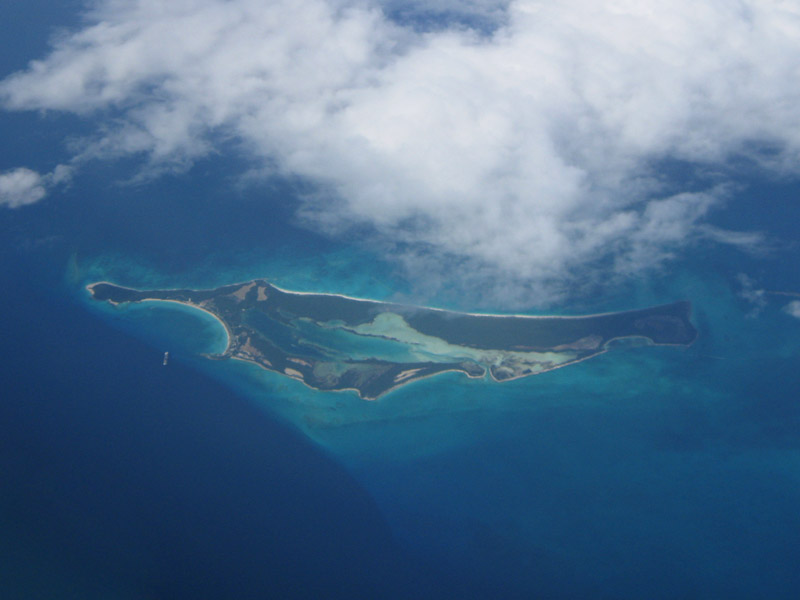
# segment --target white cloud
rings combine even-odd
[[[15,208],[37,202],[45,197],[52,186],[66,183],[71,179],[72,169],[65,165],[59,165],[50,173],[43,175],[33,170],[22,167],[0,173],[0,206],[5,206],[9,208]]]
[[[783,309],[787,314],[796,318],[800,319],[800,300],[794,300],[785,305]]]
[[[46,195],[43,179],[39,173],[26,168],[18,168],[0,174],[0,205],[13,208],[37,202]]]
[[[154,168],[183,168],[214,150],[216,140],[234,138],[257,159],[285,174],[304,176],[318,183],[318,193],[309,197],[302,215],[314,226],[339,231],[355,223],[372,227],[376,242],[412,267],[477,282],[501,295],[524,292],[551,299],[587,277],[588,266],[597,277],[638,273],[663,262],[699,237],[748,247],[759,242],[752,234],[730,234],[703,224],[709,212],[724,196],[724,185],[690,190],[663,179],[657,166],[665,161],[681,161],[722,172],[730,158],[747,156],[768,168],[795,175],[800,160],[800,90],[796,57],[800,54],[800,9],[796,3],[777,0],[675,0],[667,3],[651,0],[473,1],[455,17],[456,25],[424,32],[390,21],[377,6],[336,0],[172,0],[102,1],[84,29],[60,40],[49,56],[0,83],[0,97],[7,109],[65,110],[99,119],[101,126],[74,161],[142,153]],[[464,15],[490,15],[497,28],[490,34],[467,30]],[[430,11],[445,15],[458,12],[456,2],[441,0]],[[420,4],[385,0],[389,9],[419,11]]]

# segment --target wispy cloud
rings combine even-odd
[[[767,292],[759,287],[756,281],[752,278],[744,273],[737,274],[737,280],[741,287],[738,293],[740,297],[752,305],[752,309],[748,314],[749,317],[757,317],[767,305]]]
[[[590,272],[599,278],[632,274],[654,268],[699,238],[750,247],[759,243],[755,234],[727,232],[705,226],[709,214],[725,195],[718,180],[702,189],[664,180],[656,165],[672,160],[723,173],[730,158],[748,157],[767,168],[793,174],[800,163],[800,95],[795,58],[800,54],[800,13],[795,4],[777,0],[703,1],[594,0],[434,3],[431,10],[454,20],[427,31],[386,17],[406,9],[421,15],[420,3],[384,2],[384,6],[340,0],[176,0],[172,1],[100,1],[85,28],[59,40],[50,55],[0,83],[0,97],[6,109],[71,111],[98,120],[97,136],[85,142],[75,160],[142,154],[154,169],[185,168],[215,150],[219,139],[238,140],[242,149],[282,173],[305,177],[318,185],[302,212],[310,226],[341,232],[354,225],[372,232],[370,241],[414,268],[450,276],[450,281],[482,280],[482,289],[510,297],[512,288],[543,301],[568,292]],[[493,26],[477,32],[464,25],[477,18],[490,20]]]

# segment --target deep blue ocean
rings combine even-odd
[[[745,176],[742,189],[713,218],[721,227],[764,230],[775,243],[769,256],[752,256],[719,246],[701,246],[652,276],[557,309],[564,314],[631,308],[681,299],[692,300],[699,339],[690,349],[626,346],[572,367],[500,385],[448,374],[409,385],[375,402],[360,401],[353,393],[325,394],[246,364],[208,361],[199,355],[219,347],[222,332],[215,323],[194,311],[154,304],[120,309],[91,304],[82,286],[99,278],[140,287],[210,287],[262,276],[287,289],[341,293],[383,299],[414,297],[413,283],[365,249],[315,235],[296,225],[292,216],[300,184],[281,180],[243,188],[235,180],[244,165],[218,158],[185,174],[138,185],[125,184],[131,165],[98,165],[84,169],[68,189],[34,206],[0,211],[0,382],[0,598],[111,599],[284,598],[798,598],[800,592],[800,321],[782,310],[791,297],[765,294],[761,306],[743,299],[739,274],[747,274],[759,289],[800,293],[799,185]],[[48,170],[60,153],[54,142],[82,126],[68,117],[0,114],[0,171],[22,165]],[[42,54],[36,36],[4,59],[4,73],[22,67],[21,57]],[[445,308],[474,309],[438,298],[432,300]],[[166,369],[160,362],[166,349],[173,357]]]

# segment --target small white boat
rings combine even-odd
[[[168,351],[164,353],[163,360],[163,366],[166,366],[168,363],[169,357],[169,353]]]

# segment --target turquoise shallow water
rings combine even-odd
[[[241,363],[208,361],[187,355],[188,362],[243,394],[262,409],[301,430],[345,466],[375,499],[397,538],[419,555],[456,577],[467,577],[477,588],[523,596],[533,590],[550,597],[587,597],[605,594],[634,598],[646,590],[666,599],[678,595],[744,597],[765,593],[777,598],[800,585],[791,558],[796,547],[800,523],[795,508],[800,498],[800,460],[797,359],[800,354],[800,323],[781,310],[787,300],[774,296],[758,311],[739,296],[734,278],[696,269],[634,289],[628,308],[690,297],[700,337],[691,348],[641,347],[623,343],[598,358],[537,376],[502,384],[449,373],[402,387],[376,402],[363,402],[353,393],[318,393],[293,380]],[[356,295],[367,286],[359,279],[346,289],[338,278],[335,291]],[[164,324],[151,317],[149,326],[164,333]],[[312,291],[325,291],[326,281],[318,278]],[[620,299],[610,297],[608,308],[619,308]]]
[[[126,330],[142,333],[150,332],[146,336],[148,340],[163,345],[169,351],[191,355],[204,354],[218,354],[224,352],[228,343],[227,334],[223,325],[214,316],[191,307],[173,303],[152,301],[134,305],[106,306],[101,309],[108,318],[112,319]]]

